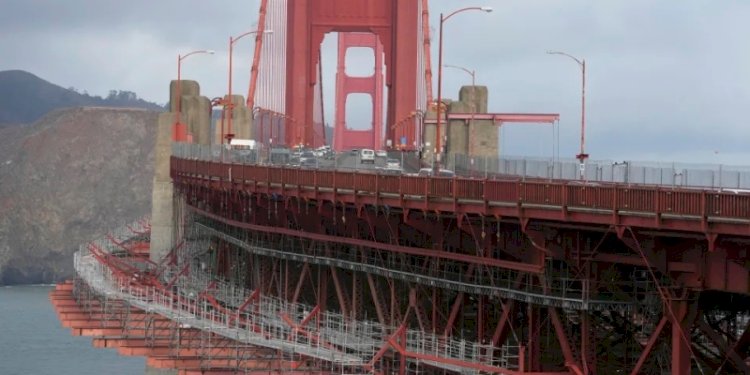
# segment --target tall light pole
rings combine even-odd
[[[475,70],[470,70],[464,67],[460,66],[445,64],[444,67],[452,68],[461,70],[465,72],[470,75],[472,80],[471,93],[471,118],[469,121],[469,135],[471,135],[471,130],[473,126],[474,115],[476,111],[475,79]],[[472,153],[471,144],[471,136],[469,136],[467,147],[467,150],[470,158]]]
[[[185,125],[180,123],[181,111],[181,64],[183,60],[190,56],[197,54],[214,54],[214,50],[196,50],[183,55],[178,54],[177,65],[177,89],[176,87],[177,94],[176,103],[175,122],[173,132],[173,141],[187,141],[181,134],[183,130],[182,129]]]
[[[475,72],[474,70],[470,70],[464,67],[455,65],[445,64],[444,67],[453,68],[462,70],[471,76],[472,80],[472,87],[475,86]]]
[[[558,51],[547,51],[547,54],[562,55],[567,57],[575,61],[580,66],[582,74],[581,105],[581,123],[580,146],[580,153],[575,157],[579,160],[580,166],[580,179],[585,179],[585,162],[589,155],[585,151],[585,96],[586,74],[586,66],[585,59],[579,59],[567,53]]]
[[[254,30],[243,33],[236,37],[229,36],[229,61],[228,94],[226,104],[228,120],[227,119],[228,127],[227,134],[224,134],[224,129],[222,129],[222,139],[226,139],[229,144],[234,136],[232,132],[233,105],[232,98],[232,83],[233,61],[233,45],[240,39],[248,35],[257,34],[258,30]],[[271,30],[263,30],[262,34],[268,34],[274,32]]]
[[[438,89],[437,108],[436,112],[437,116],[436,127],[436,144],[437,164],[437,168],[440,169],[440,157],[442,153],[440,128],[441,124],[442,94],[442,75],[443,35],[443,26],[445,22],[453,16],[459,13],[473,10],[486,12],[488,13],[493,11],[492,7],[484,6],[480,7],[467,7],[456,10],[445,16],[441,13],[440,17],[438,63]]]

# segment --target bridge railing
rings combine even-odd
[[[750,167],[715,164],[702,164],[626,161],[599,161],[593,160],[586,163],[584,180],[591,182],[635,184],[681,187],[714,188],[750,190]],[[487,157],[452,154],[447,157],[447,166],[460,175],[470,177],[516,176],[530,179],[565,180],[579,180],[580,168],[579,161],[574,159],[564,159],[521,157]]]
[[[653,185],[669,187],[722,189],[732,192],[750,192],[750,167],[715,164],[702,164],[626,161],[593,161],[587,161],[584,180],[590,183],[614,183],[634,185]],[[576,159],[565,159],[522,157],[487,157],[452,154],[446,158],[446,166],[462,177],[495,179],[514,178],[537,180],[579,180],[580,166]],[[253,150],[234,150],[221,145],[202,145],[182,143],[174,143],[173,148],[173,156],[190,159],[233,163],[287,166],[290,160],[289,150],[276,149],[276,155],[266,149],[260,148]],[[357,170],[357,165],[335,165],[326,167],[322,164],[317,169]]]
[[[372,193],[378,195],[414,196],[429,199],[472,200],[512,204],[564,207],[621,212],[639,212],[660,215],[680,215],[701,218],[726,218],[747,220],[750,216],[750,194],[741,191],[689,189],[674,187],[616,184],[603,184],[573,180],[525,180],[510,176],[496,179],[425,177],[405,175],[383,175],[362,171],[336,171],[225,163],[174,157],[172,161],[173,173],[188,176],[197,176],[219,180],[231,180],[262,185],[271,190],[284,186],[310,190],[331,189]]]

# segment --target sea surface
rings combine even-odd
[[[91,338],[71,336],[69,329],[62,328],[48,299],[48,294],[54,286],[8,286],[0,288],[0,375],[88,375],[109,374],[116,375],[145,374],[145,359],[141,357],[123,357],[118,355],[114,349],[96,349],[91,346]]]

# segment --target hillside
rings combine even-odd
[[[153,172],[152,164],[157,112],[135,109],[71,108],[51,112],[30,126],[0,128],[0,229],[0,284],[37,283],[49,283],[72,275],[72,255],[78,245],[115,227],[149,213]]]
[[[30,124],[38,120],[43,116],[53,110],[61,108],[89,106],[135,108],[140,108],[158,111],[163,110],[162,106],[139,99],[133,92],[112,90],[107,98],[79,93],[75,91],[58,86],[27,72],[19,70],[10,70],[8,71],[0,71],[0,128],[5,127],[9,124]]]

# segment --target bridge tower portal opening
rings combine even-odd
[[[381,149],[384,145],[383,138],[383,48],[376,35],[371,33],[338,33],[338,53],[336,77],[334,141],[333,147],[336,151],[340,151],[357,148]],[[364,75],[353,73],[350,69],[355,63],[348,57],[353,57],[351,53],[359,50],[365,50],[367,55],[372,57],[372,72]],[[366,96],[371,112],[365,111],[351,104],[366,104],[355,100],[360,96]],[[369,69],[370,65],[366,63],[361,68]]]
[[[286,134],[286,144],[293,145],[319,146],[325,141],[320,137],[316,137],[316,130],[313,126],[314,115],[317,110],[314,99],[316,86],[319,82],[320,46],[326,33],[337,32],[341,34],[354,33],[369,33],[375,35],[382,45],[383,64],[386,68],[384,79],[387,90],[386,128],[385,138],[397,144],[413,147],[416,135],[414,122],[404,120],[413,117],[414,110],[422,106],[418,104],[418,66],[418,59],[420,44],[418,21],[420,16],[420,0],[297,0],[288,3],[286,29],[286,70],[287,76],[285,92],[286,115],[295,120],[289,122]],[[380,111],[373,105],[374,117]],[[342,101],[337,93],[337,104]]]

